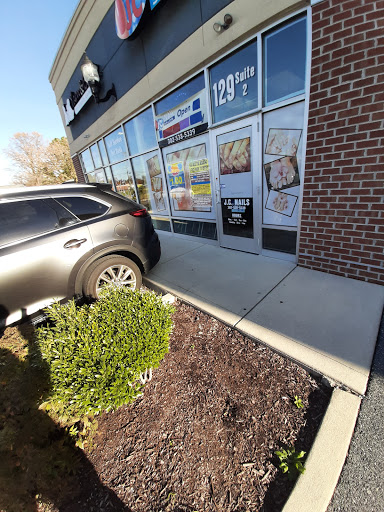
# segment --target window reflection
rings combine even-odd
[[[89,172],[93,170],[94,168],[93,162],[91,156],[89,149],[88,149],[84,151],[80,154],[83,166],[85,172]]]
[[[101,139],[98,143],[98,145],[100,153],[103,163],[103,165],[107,165],[108,163],[108,159],[107,154],[105,148],[104,142]]]
[[[306,49],[306,18],[301,18],[291,23],[269,33],[264,37],[264,103],[267,105],[305,92]]]
[[[135,191],[132,173],[129,167],[128,161],[126,161],[112,166],[111,168],[115,183],[116,187],[116,191],[122,195],[134,201],[137,201],[136,193]]]
[[[151,107],[128,122],[124,126],[125,132],[127,137],[130,154],[133,155],[144,152],[157,146],[157,143],[152,110]]]
[[[120,127],[104,138],[107,151],[110,163],[114,163],[118,161],[122,160],[128,157],[128,152],[126,146],[124,134],[122,127]]]
[[[134,158],[132,161],[140,203],[144,205],[150,212],[163,212],[167,209],[164,196],[163,177],[162,179],[160,164],[157,153],[151,153],[149,154]]]
[[[112,175],[110,167],[106,167],[105,170],[106,177],[107,179],[107,183],[113,186],[111,187],[114,188],[113,178]]]
[[[95,168],[99,168],[102,167],[102,163],[99,152],[97,144],[95,144],[90,148]]]
[[[201,73],[187,83],[183,85],[155,104],[155,112],[157,116],[173,108],[187,100],[197,93],[205,88],[205,84],[204,75]]]

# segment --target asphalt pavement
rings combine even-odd
[[[384,379],[384,315],[382,319],[366,395],[362,401],[360,412],[350,446],[349,452],[337,486],[327,512],[377,512],[384,511]]]

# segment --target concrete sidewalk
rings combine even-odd
[[[193,304],[246,334],[259,340],[320,374],[325,376],[360,395],[365,394],[384,302],[384,287],[298,267],[292,263],[276,259],[225,249],[198,241],[191,241],[160,232],[162,255],[160,263],[144,278],[148,286],[168,291]]]
[[[384,303],[384,287],[302,268],[284,261],[221,248],[207,243],[179,238],[161,231],[162,256],[160,262],[143,280],[146,285],[156,290],[171,293],[278,351],[317,373],[330,379],[335,385],[329,405],[310,452],[305,462],[306,471],[299,478],[282,512],[325,512],[331,500],[346,458],[360,408],[361,401],[366,390]]]

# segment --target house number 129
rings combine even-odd
[[[235,84],[239,84],[252,77],[255,76],[255,66],[246,66],[242,72],[236,72],[235,75],[229,74],[225,79],[223,78],[213,84],[213,88],[215,107],[218,107],[224,104],[228,101],[229,102],[233,101],[236,95]],[[242,95],[245,96],[248,94],[248,84],[243,82],[242,87]]]

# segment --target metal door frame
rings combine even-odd
[[[237,249],[246,252],[260,254],[262,250],[261,243],[262,209],[262,201],[261,197],[262,185],[262,176],[261,167],[262,157],[261,150],[260,113],[256,115],[234,122],[210,130],[210,141],[212,168],[212,173],[214,184],[217,219],[217,229],[219,245],[223,247],[227,247],[223,239],[231,235],[224,235],[223,230],[221,200],[220,174],[219,163],[217,139],[221,135],[245,128],[251,128],[251,145],[252,149],[251,156],[252,187],[253,207],[253,216],[254,238],[250,239],[243,238],[242,240],[253,240],[251,250],[245,249]]]

